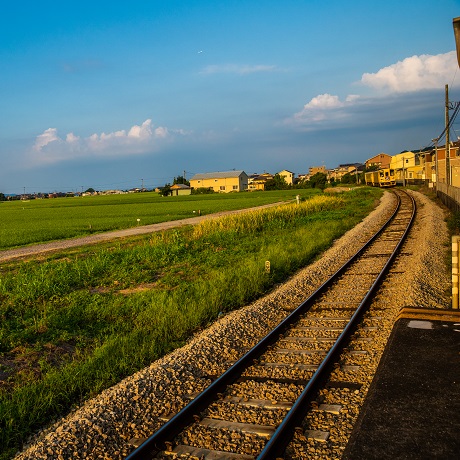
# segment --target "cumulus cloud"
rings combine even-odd
[[[68,133],[66,136],[66,142],[70,144],[76,143],[79,142],[80,138],[81,137],[76,136],[72,133]]]
[[[115,132],[96,134],[91,135],[86,141],[87,145],[92,149],[97,150],[104,150],[109,147],[126,146],[136,147],[146,143],[151,140],[157,137],[167,137],[167,128],[158,128],[152,131],[152,121],[148,119],[140,125],[133,125],[128,131],[124,130],[115,131]],[[158,132],[160,135],[156,136]]]
[[[106,133],[95,133],[85,138],[78,136],[71,132],[64,137],[60,137],[56,128],[48,128],[41,134],[37,136],[33,148],[35,161],[53,163],[78,157],[89,156],[115,156],[144,153],[153,150],[160,141],[170,138],[172,134],[166,127],[158,127],[154,128],[151,119],[147,119],[140,125],[134,125],[127,130],[122,130]],[[172,130],[173,134],[186,135],[184,130]]]
[[[332,121],[342,121],[357,117],[364,113],[369,106],[381,106],[385,101],[385,97],[392,95],[396,97],[401,97],[402,93],[411,94],[422,90],[443,89],[446,81],[450,81],[458,68],[456,52],[450,52],[445,54],[412,56],[382,69],[375,73],[364,73],[361,78],[360,83],[376,91],[374,94],[366,97],[355,94],[348,95],[342,100],[336,95],[325,93],[314,97],[298,112],[284,121],[284,123],[307,130],[313,130]],[[392,102],[397,100],[391,97]]]
[[[203,74],[231,73],[242,75],[263,72],[272,72],[276,70],[276,66],[272,65],[247,65],[227,64],[222,65],[210,65],[205,67],[200,73]]]
[[[381,69],[375,73],[366,73],[362,75],[361,82],[367,86],[378,90],[382,89],[392,92],[408,92],[439,88],[444,87],[446,81],[450,81],[458,67],[456,53],[453,51],[448,53],[436,55],[427,55],[413,56]]]
[[[346,108],[356,103],[361,97],[357,95],[349,95],[343,101],[336,95],[325,93],[312,98],[308,103],[304,105],[302,110],[294,114],[290,119],[286,120],[286,123],[291,124],[300,124],[320,122],[327,119],[335,119],[342,118],[347,116]]]
[[[361,78],[361,82],[365,85],[375,89],[398,93],[424,90],[444,87],[446,81],[450,81],[458,68],[456,52],[452,51],[451,52],[434,56],[426,54],[419,56],[412,56],[382,69],[375,73],[365,73]]]
[[[34,150],[40,151],[41,149],[45,147],[49,144],[55,142],[60,141],[59,137],[57,135],[57,129],[55,128],[50,128],[46,130],[43,133],[38,136],[37,136],[34,147]]]

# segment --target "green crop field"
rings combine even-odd
[[[99,196],[58,198],[24,201],[0,202],[0,250],[31,244],[76,237],[102,232],[192,217],[199,212],[203,215],[224,211],[240,209],[282,201],[294,200],[297,194],[304,198],[320,192],[316,189],[292,190],[246,193],[199,195],[172,197],[163,197],[153,192]]]

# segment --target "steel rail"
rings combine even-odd
[[[385,277],[405,240],[415,218],[416,210],[415,199],[409,194],[412,204],[412,214],[409,223],[396,247],[359,305],[342,332],[322,362],[309,381],[299,397],[293,405],[291,409],[271,437],[256,460],[271,460],[282,456],[291,439],[291,435],[295,428],[300,425],[308,410],[309,403],[322,381],[326,376],[329,364],[339,355],[343,348],[344,343],[354,330],[366,308],[367,308],[380,285],[381,281]]]
[[[364,251],[375,241],[394,219],[400,209],[401,201],[400,197],[396,193],[397,203],[392,214],[376,233],[346,262],[327,280],[321,285],[287,317],[250,350],[179,412],[161,427],[142,444],[126,457],[126,460],[147,460],[163,450],[167,450],[167,444],[187,426],[195,421],[195,417],[208,407],[210,402],[218,398],[218,394],[223,393],[224,389],[237,380],[243,371],[265,352],[268,346],[276,342],[281,334],[304,313],[310,308],[313,303],[325,290],[329,288],[338,277],[361,256]],[[300,410],[298,406],[303,403],[299,400],[303,396],[301,395],[287,415],[288,421],[282,423],[268,442],[261,454],[258,458],[273,458],[264,453],[268,447],[267,452],[278,450],[277,446],[280,442],[280,436],[285,436],[288,427],[297,421],[296,413]],[[332,358],[330,351],[325,359],[328,363]],[[323,369],[325,365],[321,364],[319,368]],[[315,377],[315,382],[320,378]],[[271,441],[276,436],[275,441]]]

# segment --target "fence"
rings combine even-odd
[[[436,182],[436,192],[438,197],[447,207],[453,211],[458,212],[460,211],[460,188],[446,184],[441,182]]]

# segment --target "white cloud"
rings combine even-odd
[[[346,107],[355,103],[360,97],[356,95],[351,95],[346,98],[345,101],[341,101],[338,96],[326,93],[317,96],[313,98],[305,105],[301,111],[296,113],[286,121],[287,124],[302,125],[308,123],[314,123],[333,118],[336,119],[346,116]]]
[[[68,133],[66,136],[66,142],[70,144],[74,143],[79,142],[80,138],[81,137],[76,136],[72,133]]]
[[[146,153],[157,147],[158,142],[170,138],[172,134],[183,135],[188,133],[183,130],[169,130],[165,127],[153,127],[151,119],[147,119],[140,125],[133,125],[129,130],[120,130],[107,133],[103,132],[99,134],[95,133],[85,138],[77,137],[72,131],[63,138],[59,136],[56,128],[49,128],[36,137],[33,149],[35,162],[41,162],[54,163],[79,157],[100,156],[115,156]]]
[[[338,96],[332,95],[326,93],[317,96],[313,98],[310,102],[304,105],[304,110],[313,109],[327,109],[341,107],[343,106],[343,103],[339,100]]]
[[[243,75],[261,72],[272,72],[276,70],[276,66],[272,65],[247,65],[227,64],[222,65],[210,65],[204,68],[200,73],[203,74],[229,73]]]
[[[365,97],[355,94],[347,95],[343,101],[338,96],[325,93],[312,98],[300,111],[284,121],[285,124],[295,126],[305,130],[313,130],[321,127],[332,121],[342,122],[353,118],[357,120],[361,113],[366,113],[366,107],[379,106],[385,102],[385,98],[392,94],[399,97],[404,93],[409,94],[419,91],[435,89],[443,89],[446,82],[451,81],[458,68],[456,52],[450,52],[446,54],[413,56],[381,69],[375,73],[364,73],[360,81],[364,85],[378,91],[374,95]],[[360,119],[362,123],[365,119]]]
[[[135,125],[130,129],[128,133],[128,137],[141,139],[145,139],[151,137],[152,135],[151,125],[151,121],[152,120],[148,119],[144,122],[143,122],[141,126]]]
[[[439,88],[444,87],[445,83],[450,81],[458,68],[456,53],[453,51],[448,53],[436,55],[427,55],[413,56],[381,69],[375,73],[364,73],[360,81],[366,86],[380,90],[380,89],[392,92],[408,92]]]
[[[57,135],[57,129],[55,128],[50,128],[46,130],[40,135],[38,136],[37,137],[35,141],[34,150],[39,151],[45,147],[49,144],[60,140]]]
[[[160,138],[164,138],[168,137],[169,133],[169,131],[167,128],[163,127],[159,127],[155,129],[154,132],[155,137]],[[178,132],[182,134],[184,134],[184,131],[182,130],[176,130],[173,132]]]

